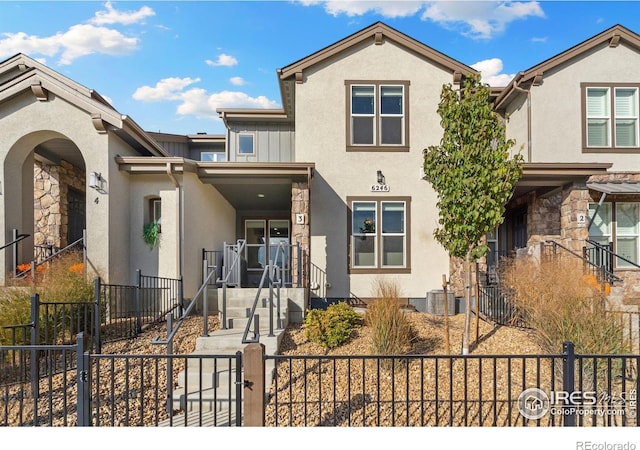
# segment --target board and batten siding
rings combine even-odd
[[[259,123],[253,123],[240,126],[230,126],[228,145],[228,153],[229,161],[244,162],[293,162],[295,159],[294,145],[295,137],[294,125],[287,123],[269,124]],[[254,134],[254,154],[238,154],[238,134]]]

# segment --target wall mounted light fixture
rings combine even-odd
[[[106,180],[102,177],[101,173],[91,172],[89,175],[89,187],[94,189],[101,193],[105,193],[105,186]]]
[[[385,182],[385,178],[381,170],[377,170],[377,180],[378,184],[384,184]]]

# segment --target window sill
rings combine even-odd
[[[355,146],[347,145],[346,150],[348,152],[409,152],[411,147],[407,146]]]
[[[605,153],[610,154],[614,153],[627,154],[636,154],[640,153],[640,147],[603,147],[605,148],[599,147],[590,147],[582,149],[582,153]]]
[[[411,267],[406,267],[404,268],[349,268],[348,271],[349,274],[407,274],[411,273]]]

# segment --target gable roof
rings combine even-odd
[[[97,92],[87,88],[29,57],[23,54],[17,54],[0,63],[0,103],[26,91],[31,91],[39,101],[47,101],[50,92],[86,112],[98,133],[104,133],[113,132],[139,152],[156,156],[167,156],[166,151],[134,121],[130,117],[121,114]]]
[[[462,76],[470,73],[477,74],[476,70],[436,50],[381,22],[377,22],[333,44],[278,70],[279,79],[283,80],[293,77],[299,77],[303,71],[340,53],[364,41],[370,40],[378,44],[382,43],[384,39],[390,40],[436,63],[453,73],[459,72]]]
[[[452,82],[456,83],[469,74],[479,74],[476,70],[436,50],[381,22],[377,22],[341,40],[297,61],[277,70],[283,108],[275,110],[247,109],[220,108],[216,111],[228,127],[227,120],[240,121],[266,120],[273,121],[293,121],[295,112],[295,84],[302,82],[302,75],[305,70],[329,59],[367,40],[380,45],[385,40],[390,40],[416,54],[432,61],[450,72],[453,78]]]
[[[589,51],[608,42],[608,47],[617,47],[621,41],[636,49],[640,50],[640,35],[635,33],[619,24],[618,24],[578,44],[565,51],[542,62],[524,71],[517,74],[498,97],[495,104],[498,109],[513,95],[518,93],[522,88],[529,89],[533,86],[537,86],[541,83],[545,73],[580,56]]]

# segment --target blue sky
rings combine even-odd
[[[484,79],[492,85],[505,85],[513,75],[547,59],[616,24],[640,33],[640,2],[558,1],[491,2],[487,1],[313,1],[122,1],[15,2],[0,0],[0,61],[21,51],[107,98],[120,113],[130,116],[145,130],[179,134],[224,133],[224,127],[215,110],[220,107],[276,108],[282,106],[276,70],[327,46],[377,21],[381,21],[445,54],[482,71]]]

